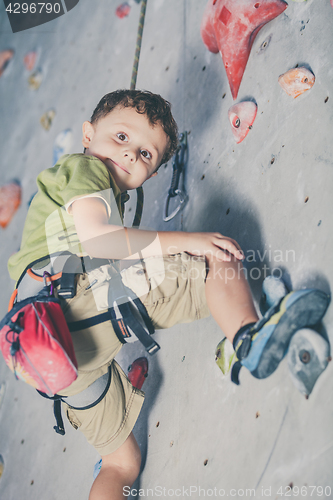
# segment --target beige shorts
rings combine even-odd
[[[71,396],[85,389],[106,372],[111,364],[111,385],[104,399],[93,408],[86,410],[73,410],[64,405],[68,419],[75,429],[79,428],[94,447],[102,455],[110,454],[122,445],[132,430],[139,414],[144,398],[144,393],[134,388],[114,358],[123,345],[114,333],[111,323],[108,321],[80,331],[72,332],[74,347],[78,363],[78,378],[61,394]],[[190,322],[208,316],[209,312],[205,296],[205,285],[206,269],[205,258],[193,257],[183,253],[172,256],[154,257],[141,261],[122,272],[123,282],[141,298],[156,329],[169,328],[178,323]],[[104,266],[87,274],[79,275],[77,285],[77,292],[74,298],[67,300],[63,309],[68,322],[77,321],[94,316],[107,310],[106,300],[108,287],[112,284],[112,274],[108,266]]]

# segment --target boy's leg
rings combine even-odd
[[[208,269],[205,291],[206,291],[206,299],[211,313],[227,338],[232,343],[235,335],[241,327],[248,324],[258,322],[258,317],[253,302],[252,295],[240,261],[233,260],[229,262],[221,262],[216,260],[216,258],[210,255],[206,257]]]
[[[257,379],[265,378],[274,372],[285,355],[292,337],[299,329],[316,324],[322,319],[330,302],[330,296],[320,290],[312,289],[304,289],[289,293],[282,300],[271,307],[259,321],[253,305],[251,294],[243,274],[241,263],[236,261],[218,263],[213,257],[208,257],[207,261],[209,269],[206,281],[206,292],[207,302],[212,314],[227,337],[233,344],[238,361],[233,365],[231,376],[234,383],[239,384],[238,376],[241,366],[245,366]]]
[[[92,486],[90,493],[89,500],[123,500],[125,497],[123,487],[131,487],[140,472],[141,456],[139,447],[132,432],[125,442],[117,450],[110,454],[102,457],[102,466],[100,471]],[[127,489],[124,491],[127,493]]]

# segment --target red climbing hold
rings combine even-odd
[[[34,68],[36,63],[37,57],[37,52],[35,51],[29,51],[24,57],[23,61],[25,66],[28,71],[32,71]]]
[[[21,202],[21,187],[17,183],[13,182],[0,187],[0,225],[3,229],[8,225]]]
[[[118,6],[116,10],[116,13],[117,17],[121,18],[121,19],[129,15],[131,9],[130,5],[126,2],[124,2],[124,3]]]
[[[12,50],[4,50],[0,52],[0,78],[1,76],[12,58],[14,54],[14,51]]]
[[[234,105],[229,109],[228,114],[230,122],[232,126],[232,131],[237,143],[241,143],[252,127],[254,121],[256,117],[257,111],[257,107],[255,103],[251,101],[245,101]]]
[[[283,0],[261,0],[257,2],[254,0],[209,0],[205,10],[201,26],[201,35],[204,43],[209,50],[214,53],[220,52],[224,63],[233,99],[237,98],[239,88],[254,40],[261,28],[268,22],[272,20],[279,15],[287,8],[288,4]]]
[[[146,377],[148,376],[148,361],[146,357],[140,357],[133,362],[129,368],[128,377],[129,380],[133,386],[138,389],[141,389]]]

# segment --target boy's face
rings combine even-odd
[[[109,170],[121,191],[134,189],[140,186],[153,175],[156,169],[160,164],[168,144],[168,138],[160,123],[152,126],[145,114],[139,114],[136,109],[117,106],[106,116],[93,125],[87,121],[83,123],[83,137],[82,144],[86,149],[85,154],[95,156],[101,160]]]

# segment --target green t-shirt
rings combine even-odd
[[[31,202],[25,223],[20,250],[9,258],[8,267],[11,278],[17,280],[29,264],[38,259],[56,252],[68,251],[85,255],[78,239],[71,211],[70,205],[75,199],[86,196],[100,197],[106,204],[109,216],[109,224],[122,225],[121,206],[121,193],[110,173],[102,161],[95,157],[82,154],[63,155],[53,168],[42,171],[37,178],[38,191]]]

